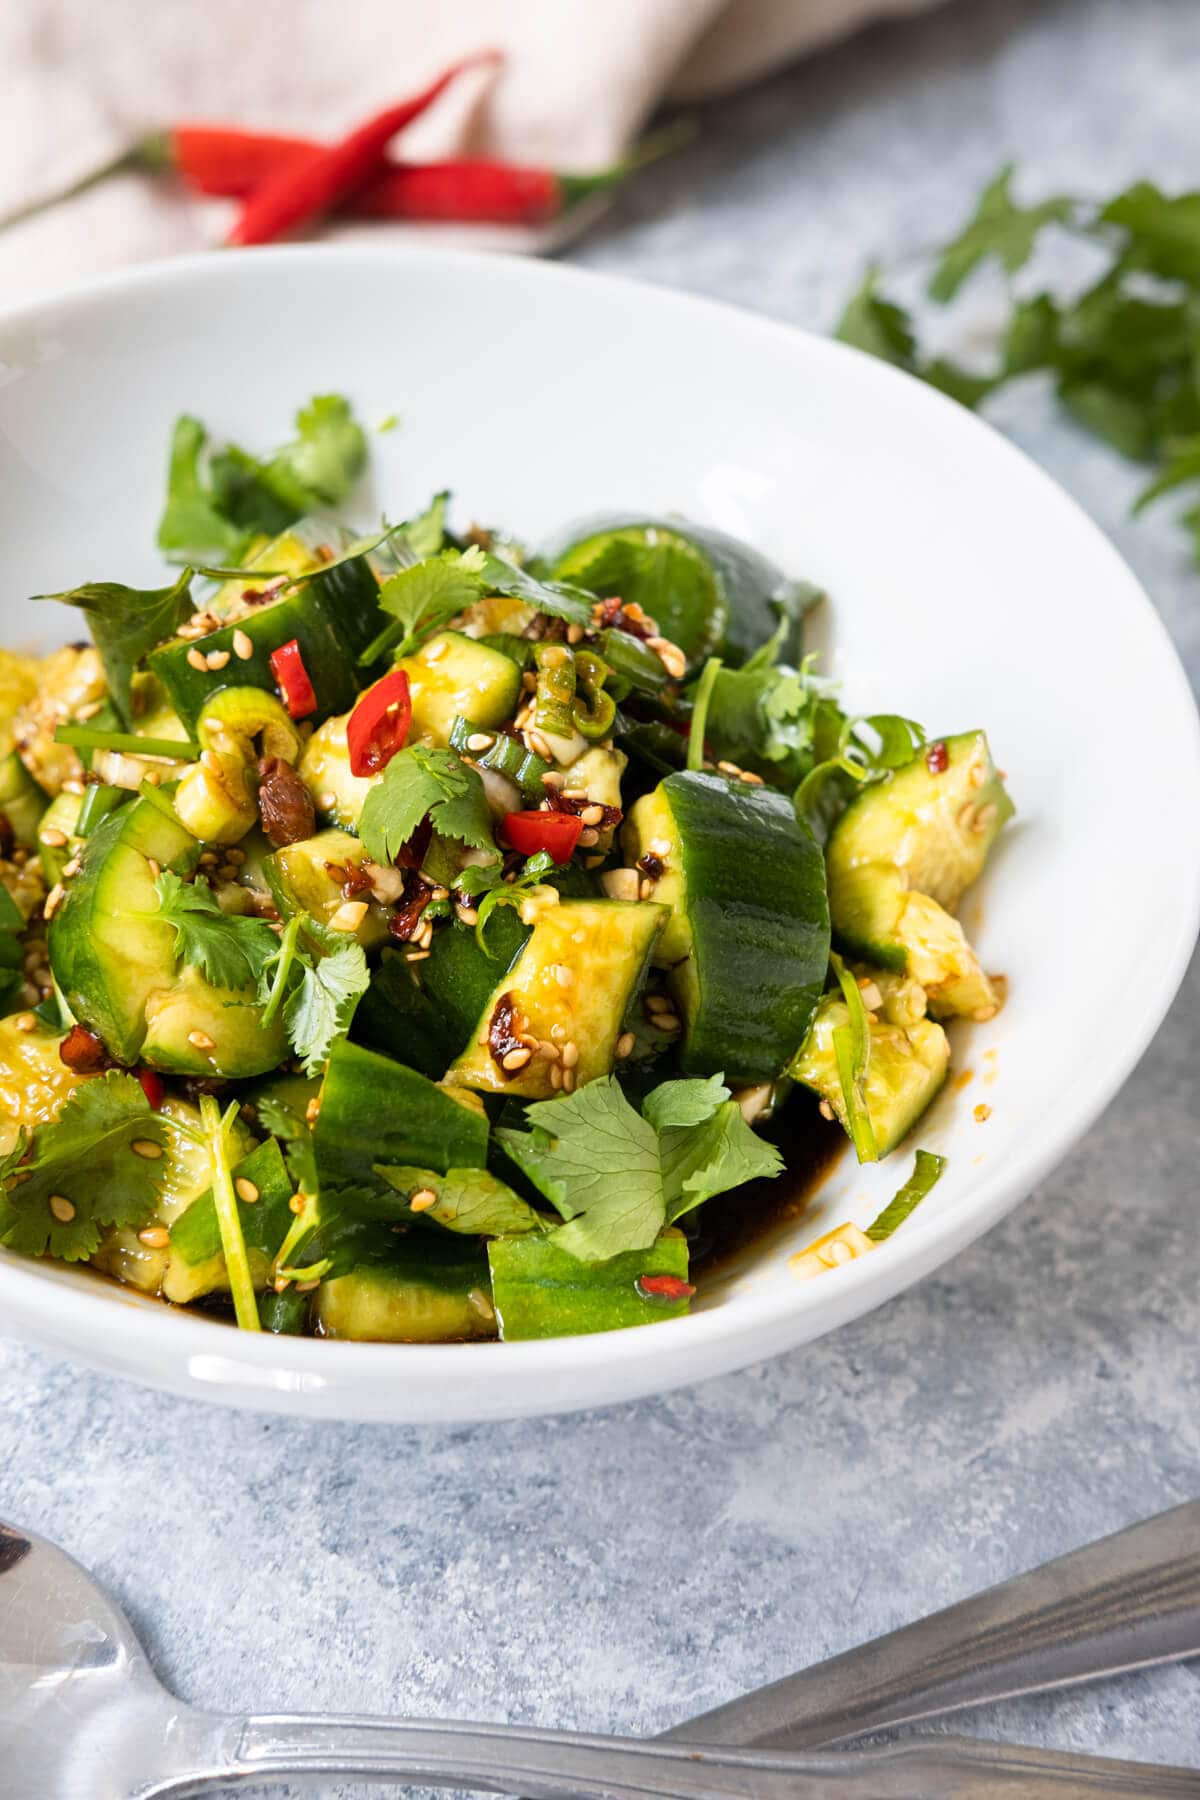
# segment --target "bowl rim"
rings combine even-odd
[[[395,1345],[232,1333],[228,1325],[83,1279],[64,1305],[65,1288],[16,1255],[0,1251],[0,1313],[22,1336],[110,1370],[116,1358],[133,1377],[212,1399],[304,1409],[297,1396],[322,1390],[329,1417],[418,1417],[400,1405],[373,1412],[354,1407],[355,1391],[403,1368],[420,1388],[451,1375],[481,1389],[479,1407],[449,1411],[446,1418],[497,1417],[596,1404],[594,1394],[507,1406],[501,1384],[538,1374],[560,1388],[586,1372],[629,1370],[646,1361],[647,1344],[637,1329],[514,1343]],[[903,371],[836,340],[740,306],[649,281],[496,251],[352,243],[292,245],[165,258],[72,283],[0,308],[0,337],[115,294],[167,292],[177,284],[236,282],[276,266],[438,268],[569,290],[603,287],[615,306],[702,312],[720,329],[753,333],[790,353],[799,339],[807,353],[836,367],[869,365],[884,397],[891,391],[900,405],[956,418],[956,429],[982,435],[1073,515],[1128,590],[1128,600],[1157,648],[1164,684],[1159,701],[1178,713],[1179,759],[1171,774],[1183,808],[1200,809],[1200,721],[1191,685],[1166,627],[1139,578],[1085,509],[1023,450],[985,421]],[[1156,940],[1153,979],[1139,981],[1140,1015],[1134,1031],[1112,1034],[1089,1061],[1087,1076],[1065,1089],[1053,1127],[972,1183],[962,1205],[944,1215],[920,1216],[869,1259],[857,1259],[823,1274],[819,1332],[834,1329],[893,1296],[988,1230],[1057,1165],[1104,1111],[1148,1048],[1180,986],[1200,932],[1200,835],[1183,844],[1174,933]],[[628,1393],[660,1391],[775,1354],[804,1338],[812,1285],[798,1283],[773,1295],[735,1296],[686,1317],[657,1323],[654,1378],[625,1384]],[[135,1366],[154,1348],[187,1371],[185,1380]],[[48,1332],[44,1316],[50,1286],[55,1308],[72,1316]]]

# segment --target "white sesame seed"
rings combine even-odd
[[[198,647],[194,647],[188,651],[186,660],[191,667],[200,672],[207,672],[208,664],[206,655]]]
[[[298,1215],[304,1211],[305,1205],[305,1196],[301,1193],[295,1193],[290,1198],[288,1203],[289,1209],[293,1214]]]
[[[311,1124],[315,1123],[318,1117],[320,1109],[320,1099],[319,1095],[314,1095],[307,1103],[305,1114],[306,1121]]]
[[[253,643],[245,631],[240,628],[233,633],[232,646],[235,655],[242,660],[248,660],[252,658],[254,651]]]
[[[162,1147],[157,1141],[146,1139],[132,1140],[131,1147],[134,1154],[146,1160],[156,1160],[162,1157],[163,1151]]]
[[[526,736],[528,744],[535,754],[547,761],[554,761],[553,752],[547,739],[541,731],[534,728],[527,731]]]
[[[608,898],[628,902],[636,902],[639,897],[639,880],[637,871],[631,868],[624,867],[606,871],[601,877],[601,887]]]
[[[247,1203],[253,1203],[259,1201],[260,1191],[256,1184],[246,1177],[236,1177],[234,1185],[238,1197]]]
[[[72,878],[78,874],[82,865],[82,860],[80,855],[76,855],[63,867],[62,876],[64,880]]]
[[[60,848],[66,846],[69,840],[66,833],[55,827],[48,827],[41,832],[40,841],[44,846],[52,848]]]
[[[671,841],[661,837],[651,839],[647,847],[648,852],[662,860],[669,856],[674,848]]]
[[[81,781],[73,777],[66,780],[62,783],[62,791],[73,795],[80,796],[85,792],[85,784]]]
[[[601,825],[605,811],[601,805],[593,803],[585,807],[579,815],[581,822],[585,827]]]
[[[210,1051],[215,1048],[215,1041],[209,1034],[199,1029],[194,1029],[187,1034],[187,1042],[200,1051]]]
[[[481,1317],[486,1323],[495,1320],[495,1308],[489,1296],[481,1289],[476,1287],[471,1289],[467,1295],[468,1303]]]
[[[495,740],[493,734],[485,732],[475,732],[468,737],[466,747],[473,752],[480,753],[485,752],[491,748]]]
[[[973,803],[967,801],[957,814],[957,824],[961,830],[966,831],[975,829],[976,809]]]
[[[50,890],[44,903],[44,915],[47,920],[51,919],[65,896],[65,889],[62,883],[58,881]]]
[[[562,1083],[563,1091],[567,1093],[574,1091],[577,1081],[577,1072],[573,1069],[565,1069],[562,1074]],[[559,1065],[555,1065],[556,1070]]]
[[[157,879],[161,873],[161,866],[157,860],[152,857],[147,857],[147,867],[153,879]]]
[[[564,964],[557,963],[552,966],[554,978],[559,986],[565,989],[572,985],[574,978],[572,970]]]
[[[567,640],[569,644],[573,646],[579,643],[585,634],[583,626],[577,623],[570,623],[567,629]]]
[[[336,805],[336,795],[330,791],[325,791],[318,795],[318,805],[321,810],[327,812],[332,811]]]
[[[657,1028],[664,1032],[672,1033],[681,1029],[681,1022],[678,1016],[672,1012],[660,1012],[655,1015],[654,1022]]]
[[[162,773],[159,769],[153,768],[148,768],[145,773],[143,778],[145,782],[152,786],[156,786],[160,785],[162,778]]]
[[[230,661],[230,651],[223,649],[218,649],[209,653],[207,657],[207,668],[211,671],[218,671],[224,668]]]
[[[579,846],[585,849],[592,849],[599,842],[599,832],[591,826],[584,828],[580,833],[577,841]]]
[[[501,1060],[501,1065],[506,1071],[515,1072],[523,1067],[531,1060],[532,1050],[526,1046],[519,1046],[506,1053]]]
[[[437,1203],[437,1195],[434,1190],[427,1188],[422,1188],[413,1193],[409,1201],[410,1210],[419,1213],[430,1209]]]
[[[469,906],[458,905],[455,909],[458,920],[465,926],[472,927],[477,923],[478,917],[477,909]]]
[[[651,1014],[661,1011],[670,1011],[672,1007],[671,1001],[664,995],[656,993],[650,993],[645,996],[644,1005]]]
[[[552,1042],[544,1039],[539,1042],[537,1046],[536,1055],[544,1060],[557,1061],[559,1057],[558,1047]]]
[[[422,961],[428,959],[431,953],[428,949],[420,949],[413,951],[409,951],[405,960],[410,964]]]
[[[76,710],[76,719],[80,722],[85,722],[96,716],[102,709],[104,703],[99,699],[80,706]]]
[[[628,1031],[621,1034],[617,1040],[615,1048],[616,1057],[622,1060],[626,1059],[632,1052],[635,1046],[636,1040],[634,1033]]]
[[[170,1242],[170,1234],[168,1228],[161,1226],[143,1228],[137,1233],[139,1242],[148,1248],[158,1249],[167,1248]]]
[[[755,772],[743,769],[740,773],[739,779],[744,783],[750,785],[764,785],[763,778]]]
[[[32,1032],[36,1027],[37,1022],[32,1012],[27,1012],[18,1016],[16,1020],[16,1028],[22,1032]]]
[[[638,890],[638,898],[642,901],[646,901],[652,898],[654,891],[655,883],[651,878],[645,877],[640,882]]]
[[[822,1117],[831,1121],[836,1117],[833,1108],[827,1099],[822,1098],[819,1103],[819,1111]]]
[[[738,765],[728,760],[722,760],[717,763],[718,771],[730,776],[739,776],[742,772]]]
[[[549,1076],[551,1088],[556,1091],[562,1088],[564,1079],[564,1074],[560,1064],[557,1061],[550,1065]]]
[[[61,1223],[68,1223],[75,1217],[76,1209],[73,1203],[65,1197],[60,1195],[51,1195],[48,1202],[52,1215]]]
[[[571,1069],[577,1064],[579,1057],[579,1046],[573,1041],[569,1041],[562,1049],[561,1058],[564,1068]]]

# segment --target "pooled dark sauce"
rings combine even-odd
[[[691,1253],[691,1274],[702,1292],[732,1273],[747,1254],[760,1252],[791,1228],[809,1207],[818,1189],[832,1172],[848,1142],[841,1126],[822,1117],[811,1094],[795,1092],[761,1134],[777,1145],[785,1160],[785,1172],[773,1179],[759,1179],[704,1203]]]

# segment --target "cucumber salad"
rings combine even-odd
[[[898,1155],[898,1196],[868,1231],[846,1224],[792,1260],[799,1276],[868,1252],[908,1217],[943,1166],[909,1136],[948,1078],[951,1019],[991,1020],[1004,986],[981,967],[955,912],[1013,809],[981,729],[934,736],[903,715],[856,716],[803,652],[804,614],[821,596],[739,540],[676,516],[588,517],[534,547],[455,518],[446,492],[405,521],[358,538],[334,521],[367,462],[367,437],[343,398],[320,395],[298,414],[293,439],[267,457],[213,442],[195,418],[177,421],[158,545],[179,572],[152,590],[99,580],[50,596],[83,614],[92,639],[37,659],[0,651],[0,1245],[15,1253],[85,1263],[149,1294],[259,1331],[412,1342],[539,1338],[651,1323],[686,1314],[713,1240],[712,1217],[786,1188],[794,1147],[843,1133],[862,1163]]]

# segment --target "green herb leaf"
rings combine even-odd
[[[0,1243],[29,1256],[51,1255],[72,1261],[88,1258],[100,1245],[103,1226],[141,1228],[153,1214],[159,1197],[162,1162],[142,1158],[130,1149],[135,1139],[164,1143],[164,1124],[150,1107],[137,1079],[116,1070],[82,1084],[70,1095],[57,1119],[34,1130],[28,1161],[20,1162],[26,1147],[23,1139],[0,1166],[7,1189],[0,1197]],[[74,1209],[69,1219],[60,1219],[50,1205],[52,1197]]]
[[[238,990],[256,984],[264,968],[278,954],[279,942],[265,920],[223,913],[211,889],[204,883],[188,884],[168,869],[156,878],[155,886],[159,901],[158,919],[176,929],[175,965],[194,964],[213,986]]]
[[[502,595],[522,600],[539,611],[586,627],[591,623],[593,600],[591,594],[583,591],[579,584],[539,579],[526,570],[494,553],[485,553],[482,573],[485,593]]]
[[[513,1161],[568,1222],[553,1231],[554,1245],[585,1262],[600,1261],[651,1245],[666,1224],[716,1194],[750,1179],[778,1174],[783,1164],[778,1152],[754,1134],[720,1079],[667,1082],[646,1097],[644,1117],[634,1109],[613,1077],[589,1083],[572,1095],[527,1107],[528,1132],[501,1126],[495,1135]]]
[[[379,782],[367,794],[358,830],[369,858],[381,863],[394,863],[427,816],[441,835],[457,839],[473,848],[497,851],[485,791],[479,775],[453,751],[417,745],[402,750],[390,760]]]
[[[1099,213],[1099,224],[1119,227],[1127,234],[1126,259],[1141,269],[1166,279],[1179,279],[1192,286],[1200,286],[1200,192],[1193,191],[1170,197],[1150,182],[1139,182],[1109,202]]]
[[[312,1130],[303,1114],[277,1095],[265,1094],[254,1101],[261,1127],[284,1144],[284,1156],[295,1190],[314,1197],[318,1195],[319,1187]]]
[[[940,1178],[946,1166],[946,1158],[919,1148],[915,1154],[914,1172],[885,1209],[866,1230],[866,1236],[877,1242],[883,1242],[905,1221]]]
[[[1077,204],[1067,196],[1055,196],[1026,209],[1015,204],[1011,192],[1013,165],[1006,165],[985,189],[970,220],[956,239],[946,246],[928,287],[931,297],[943,303],[953,298],[976,267],[989,258],[996,258],[1009,275],[1019,271],[1031,257],[1042,229],[1050,224],[1070,222]]]
[[[686,766],[689,771],[697,772],[703,769],[707,722],[715,684],[722,669],[721,658],[711,657],[706,662],[693,693],[693,708],[688,739]]]
[[[547,1223],[540,1214],[503,1182],[483,1169],[449,1169],[445,1175],[414,1167],[376,1165],[376,1172],[409,1203],[415,1191],[435,1194],[434,1204],[424,1206],[411,1217],[431,1220],[449,1230],[462,1234],[486,1236],[516,1235],[547,1229]]]
[[[643,1115],[659,1133],[672,1128],[686,1128],[706,1123],[731,1096],[720,1075],[705,1079],[681,1079],[662,1082],[646,1096],[642,1108]]]
[[[673,1222],[717,1194],[760,1178],[775,1178],[784,1168],[782,1153],[748,1126],[736,1101],[727,1098],[710,1117],[689,1130],[671,1128],[659,1134],[667,1221]]]
[[[897,304],[882,297],[878,292],[879,268],[873,264],[868,270],[860,287],[850,300],[834,331],[836,339],[910,372],[915,367],[916,339],[912,317]]]
[[[400,655],[409,655],[449,620],[472,605],[485,591],[482,575],[485,558],[478,546],[463,552],[451,548],[417,562],[389,577],[380,588],[379,607],[395,620]]]
[[[346,939],[330,952],[315,958],[301,953],[297,960],[302,969],[300,981],[284,1006],[284,1022],[293,1050],[301,1060],[305,1074],[311,1075],[323,1068],[336,1041],[348,1031],[357,1002],[369,985],[370,975],[364,951],[354,939]]]
[[[263,479],[278,497],[295,509],[298,518],[319,505],[336,506],[342,503],[367,465],[367,440],[345,397],[337,395],[317,395],[296,414],[296,438],[273,455],[263,470]]]
[[[64,592],[33,596],[38,600],[55,600],[76,607],[85,614],[103,665],[113,703],[125,725],[132,725],[131,686],[133,672],[147,653],[175,633],[177,626],[195,610],[190,595],[191,569],[185,569],[173,585],[156,590],[136,590],[119,583],[90,583]]]

